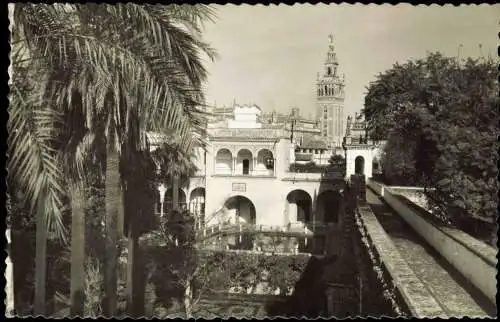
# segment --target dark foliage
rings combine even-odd
[[[498,123],[498,62],[482,59],[460,62],[437,53],[428,55],[425,59],[410,61],[402,65],[396,64],[393,68],[378,76],[377,80],[369,86],[364,111],[372,138],[388,140],[382,162],[385,177],[390,184],[407,185],[422,185],[428,188],[427,194],[436,208],[457,223],[469,217],[477,218],[494,223],[496,216],[497,199]]]

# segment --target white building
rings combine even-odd
[[[208,125],[208,144],[206,152],[199,148],[197,163],[199,170],[196,176],[180,183],[179,198],[181,203],[185,202],[190,209],[202,217],[206,226],[228,223],[236,224],[242,223],[269,226],[308,225],[313,226],[328,222],[333,227],[338,226],[343,210],[342,194],[344,186],[344,179],[341,173],[298,173],[290,172],[290,164],[295,162],[295,149],[285,128],[266,128],[257,120],[261,110],[255,106],[234,106],[234,119],[227,122],[227,127],[217,121],[217,129],[212,125]],[[172,193],[171,188],[164,186],[159,190],[165,201]]]
[[[345,152],[346,168],[346,175],[361,174],[369,178],[373,177],[373,173],[381,173],[381,166],[380,162],[385,141],[378,141],[378,142],[368,139],[366,124],[362,114],[355,113],[354,120],[349,116],[347,120],[347,128],[343,143],[343,147]]]

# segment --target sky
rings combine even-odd
[[[288,112],[291,107],[299,107],[302,115],[315,117],[315,84],[318,71],[322,73],[329,40],[328,35],[332,33],[341,71],[346,74],[345,103],[344,116],[360,111],[363,107],[366,88],[376,75],[389,69],[396,63],[425,57],[426,53],[438,51],[450,56],[473,57],[496,55],[500,20],[500,5],[438,6],[385,5],[311,4],[282,5],[216,5],[217,21],[205,24],[204,39],[217,50],[219,57],[215,62],[206,62],[209,75],[206,89],[207,103],[231,106],[234,100],[239,104],[256,104],[264,111]]]

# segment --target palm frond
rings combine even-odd
[[[16,4],[13,16],[17,26],[13,41],[22,46],[15,47],[19,59],[12,61],[24,83],[32,84],[29,75],[30,68],[46,76],[36,90],[47,103],[45,107],[17,102],[11,115],[10,130],[19,127],[17,135],[13,135],[10,142],[12,159],[9,168],[31,191],[31,200],[36,200],[38,193],[47,187],[49,194],[45,201],[54,206],[59,205],[58,194],[64,190],[57,178],[62,178],[60,163],[66,163],[64,169],[77,178],[83,172],[86,155],[91,150],[96,133],[103,133],[111,146],[118,150],[130,143],[140,150],[144,145],[143,133],[147,130],[175,132],[178,136],[182,154],[168,157],[186,167],[178,166],[177,173],[189,169],[190,161],[186,151],[203,142],[205,135],[206,116],[201,110],[205,103],[202,86],[208,74],[202,63],[201,54],[215,60],[216,52],[202,41],[200,34],[202,21],[213,19],[213,11],[207,6],[140,6],[135,4],[114,6],[91,4],[80,5],[70,4],[47,5],[43,4]],[[72,127],[54,126],[58,113],[70,118],[64,121]],[[60,132],[65,130],[66,146],[58,146],[53,141],[55,137],[61,139]],[[42,176],[27,175],[33,173],[43,172]],[[57,215],[51,214],[52,218],[57,223]],[[40,172],[30,172],[36,168]],[[23,88],[22,93],[30,88]]]
[[[62,210],[64,206],[62,199],[65,194],[63,175],[58,159],[57,151],[53,149],[53,142],[55,137],[54,126],[59,116],[56,112],[40,105],[40,102],[30,102],[14,84],[11,89],[9,113],[10,117],[6,127],[10,134],[8,140],[8,152],[9,158],[8,162],[9,176],[13,177],[24,191],[24,201],[29,204],[33,212],[40,210],[44,210],[45,226],[50,231],[55,232],[62,240],[66,241]]]

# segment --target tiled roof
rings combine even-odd
[[[270,124],[262,123],[262,128],[265,129],[283,129],[285,128],[284,124]]]

